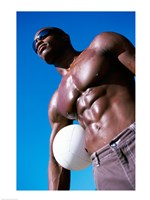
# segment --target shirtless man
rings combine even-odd
[[[52,130],[50,141],[50,157],[48,169],[49,190],[67,190],[70,186],[70,171],[64,168],[57,163],[53,155],[53,151],[52,146],[54,138],[59,130],[68,125],[72,124],[73,120],[78,120],[79,124],[84,128],[86,137],[85,142],[87,151],[91,156],[93,163],[94,178],[97,190],[135,190],[135,160],[134,156],[135,152],[135,84],[134,76],[135,70],[135,48],[128,39],[121,35],[113,32],[104,32],[96,36],[87,49],[81,52],[77,51],[72,47],[69,36],[63,30],[53,27],[41,28],[35,35],[33,45],[34,52],[48,64],[53,64],[58,72],[62,75],[62,79],[57,90],[54,94],[49,105],[48,114]]]

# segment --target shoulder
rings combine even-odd
[[[94,39],[90,45],[89,47],[94,48],[98,50],[106,51],[109,50],[109,51],[113,50],[113,51],[118,49],[122,49],[128,47],[130,48],[133,47],[133,46],[129,40],[124,36],[118,33],[114,32],[103,32],[99,34],[94,38]]]
[[[94,38],[93,42],[105,42],[106,43],[108,39],[109,42],[113,42],[117,40],[117,41],[120,40],[118,41],[128,40],[126,37],[121,34],[114,32],[103,32],[99,34]]]

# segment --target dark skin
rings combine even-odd
[[[53,151],[52,147],[54,138],[60,129],[68,125],[72,124],[73,120],[78,120],[79,124],[85,129],[85,137],[86,149],[90,155],[107,144],[124,129],[135,121],[135,83],[134,79],[135,69],[135,49],[128,39],[121,35],[111,32],[105,32],[96,36],[87,49],[81,52],[76,51],[69,42],[69,36],[65,34],[60,36],[50,35],[42,40],[36,42],[38,56],[39,55],[47,64],[54,64],[58,72],[62,75],[62,79],[57,90],[54,94],[49,105],[48,114],[52,130],[50,141],[50,157],[48,169],[49,179],[49,190],[67,190],[70,186],[70,171],[63,168],[57,163],[53,155]],[[44,29],[40,29],[35,35],[35,39],[40,31]]]

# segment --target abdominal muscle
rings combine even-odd
[[[62,84],[58,91],[59,95],[58,102],[58,108],[61,114],[70,119],[77,119],[80,125],[84,128],[85,132],[85,138],[86,148],[89,154],[91,154],[95,151],[101,148],[107,144],[124,129],[128,127],[132,123],[134,122],[135,118],[135,114],[134,95],[132,91],[130,91],[131,82],[129,80],[128,84],[126,81],[122,83],[119,81],[121,83],[107,83],[97,86],[89,88],[83,92],[79,91],[75,88],[73,84]]]
[[[110,85],[111,86],[105,85],[88,89],[78,98],[77,103],[77,112],[78,120],[81,125],[85,130],[86,140],[86,148],[90,154],[106,145],[107,144],[124,129],[134,122],[135,118],[134,113],[134,103],[133,99],[129,95],[127,90],[122,88],[122,86]]]

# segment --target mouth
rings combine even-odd
[[[43,51],[44,50],[45,50],[47,46],[46,44],[42,44],[38,46],[40,47],[37,48],[37,51],[40,55]]]

